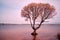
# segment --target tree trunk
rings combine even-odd
[[[30,34],[33,35],[37,35],[36,30],[35,30]]]

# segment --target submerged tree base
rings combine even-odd
[[[31,33],[31,35],[38,35],[38,33],[33,33],[35,32]]]

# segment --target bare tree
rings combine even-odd
[[[55,8],[49,4],[39,3],[31,3],[29,4],[22,9],[21,12],[21,16],[24,17],[25,17],[30,20],[30,22],[31,26],[34,31],[32,34],[32,35],[36,35],[36,33],[37,35],[36,30],[40,28],[42,23],[47,19],[51,18],[55,15],[54,11],[55,13]],[[38,19],[41,19],[37,27],[35,27],[36,23],[36,20],[39,16],[40,18]]]

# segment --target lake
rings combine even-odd
[[[60,25],[58,24],[43,24],[37,31],[38,35],[34,36],[33,36],[30,34],[34,31],[33,30],[29,24],[2,24],[4,25],[0,24],[0,40],[58,40],[56,35],[59,33],[60,33]]]

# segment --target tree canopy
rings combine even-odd
[[[49,4],[47,3],[48,4],[40,3],[31,3],[29,4],[22,9],[21,12],[22,17],[25,17],[29,19],[31,18],[33,20],[38,19],[36,18],[40,16],[42,20],[48,19],[53,17],[55,15],[54,11],[55,13],[55,8]]]

